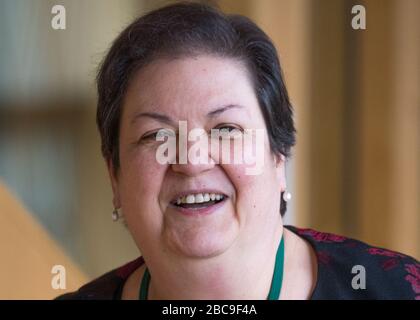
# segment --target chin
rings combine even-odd
[[[174,252],[178,255],[191,258],[211,258],[222,254],[228,250],[236,240],[238,233],[238,228],[234,225],[231,226],[222,230],[213,230],[206,228],[201,228],[198,230],[188,230],[171,238],[169,245]]]

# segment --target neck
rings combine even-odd
[[[265,300],[270,289],[273,275],[277,250],[283,235],[283,226],[280,218],[278,223],[269,236],[265,233],[251,244],[244,244],[238,241],[228,250],[222,254],[208,259],[174,259],[170,261],[161,262],[151,267],[153,271],[149,288],[148,299],[158,299],[162,300],[183,299],[187,300],[194,299],[221,300],[230,299],[246,300],[248,299]]]

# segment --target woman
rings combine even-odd
[[[275,48],[267,36],[250,20],[241,16],[226,15],[214,8],[201,4],[184,3],[167,6],[141,17],[125,29],[114,42],[99,71],[97,121],[102,141],[102,151],[107,163],[113,190],[114,219],[123,218],[143,256],[96,279],[75,292],[58,297],[64,299],[392,299],[419,299],[420,266],[416,260],[402,254],[371,247],[361,242],[330,234],[284,226],[282,220],[290,194],[286,190],[285,163],[295,142],[295,132],[291,108]],[[247,131],[255,138],[250,145],[220,147],[215,141],[242,141]],[[229,156],[239,154],[254,161],[220,161],[220,154]],[[258,165],[260,170],[249,172],[250,164]],[[199,141],[190,138],[191,130]],[[222,133],[217,137],[212,136],[213,132]],[[217,147],[208,149],[208,143]]]

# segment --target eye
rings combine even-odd
[[[238,126],[233,124],[221,124],[215,127],[217,128],[214,129],[217,129],[229,132],[236,130],[241,131],[242,133],[243,129]]]
[[[142,136],[140,139],[142,141],[156,140],[157,134],[160,131],[153,131],[155,132],[148,133]]]
[[[144,134],[139,140],[139,142],[162,141],[166,140],[165,139],[165,137],[175,137],[176,135],[174,131],[169,129],[159,129],[157,130],[151,131]]]
[[[236,138],[243,134],[243,129],[240,127],[236,125],[232,124],[220,124],[214,129],[219,130],[220,134],[220,138]]]

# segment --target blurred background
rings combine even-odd
[[[286,217],[286,223],[346,235],[376,245],[403,252],[418,258],[420,254],[420,98],[420,0],[220,0],[213,2],[229,13],[238,13],[251,17],[272,38],[278,49],[288,88],[294,108],[298,134],[296,147],[287,168],[288,185],[293,195]],[[96,97],[94,78],[98,65],[112,41],[135,17],[173,1],[127,0],[88,0],[56,1],[0,0],[0,299],[49,299],[67,291],[73,291],[88,281],[139,256],[139,252],[124,226],[111,220],[112,194],[105,166],[100,151],[100,143],[95,121]],[[65,5],[66,13],[66,30],[55,30],[51,27],[52,7],[57,4]],[[58,264],[66,267],[66,290],[55,290],[51,288],[52,267]],[[351,8],[358,3],[366,8],[366,30],[353,30]]]

